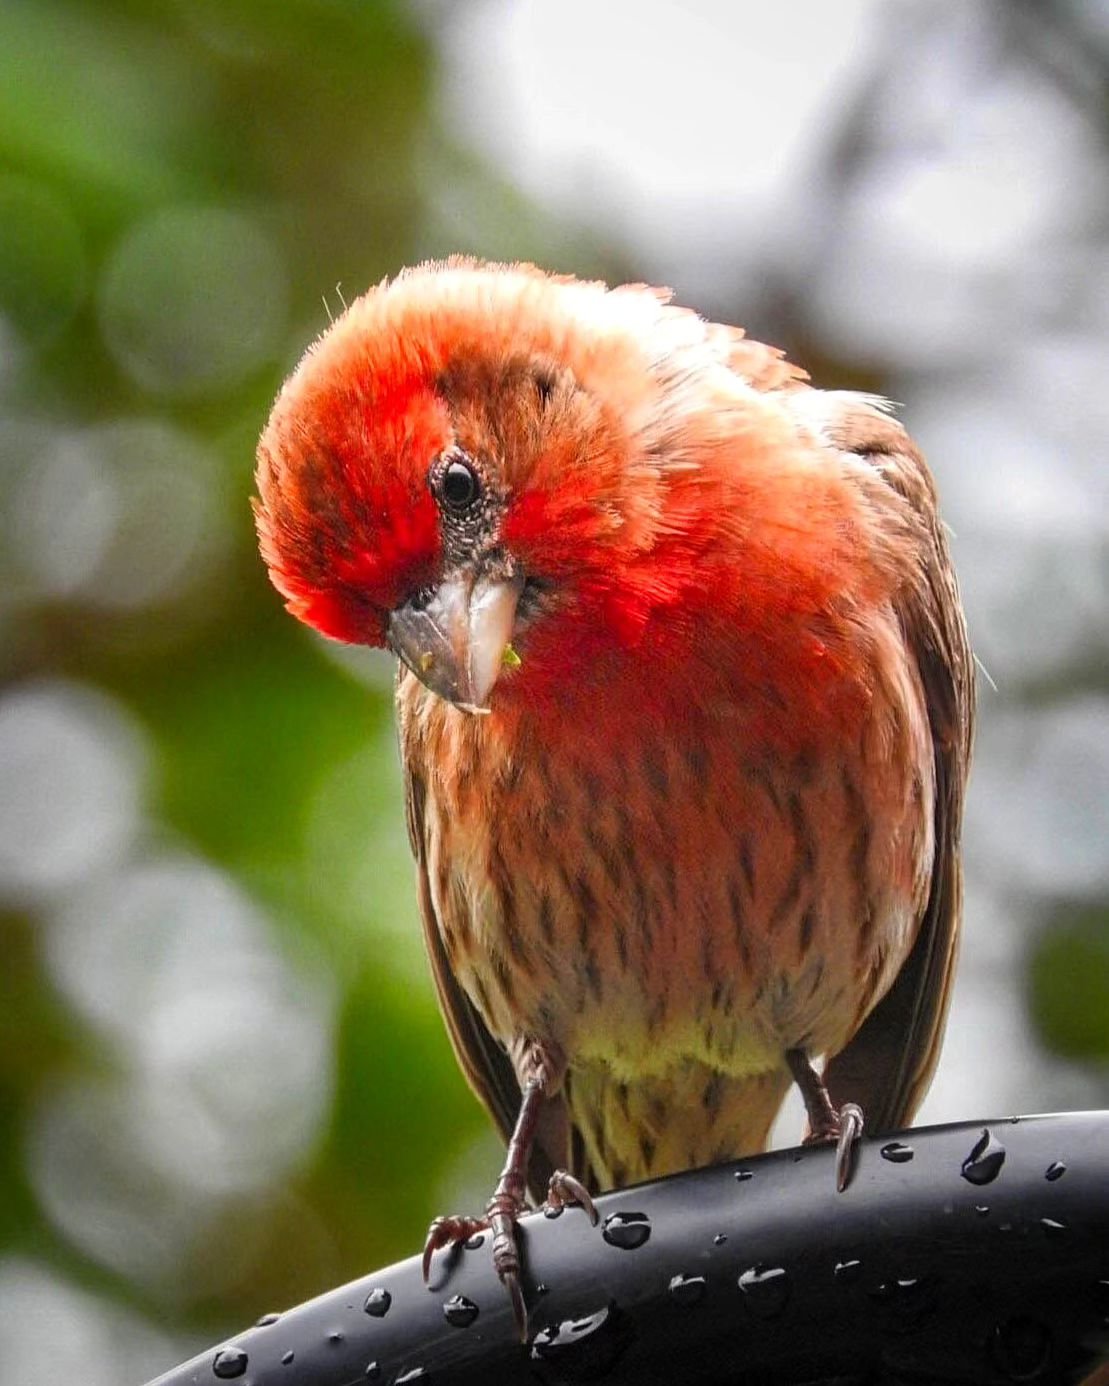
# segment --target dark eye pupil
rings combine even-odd
[[[473,470],[464,462],[457,460],[450,463],[443,474],[441,485],[443,498],[446,504],[453,509],[462,509],[470,505],[478,495],[478,480]]]

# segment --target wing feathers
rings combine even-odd
[[[842,413],[827,429],[836,445],[873,463],[887,484],[907,500],[920,523],[921,565],[915,580],[907,582],[898,599],[898,611],[906,641],[915,656],[925,695],[934,748],[935,782],[935,854],[931,888],[914,947],[894,984],[844,1050],[829,1061],[825,1075],[834,1102],[858,1101],[873,1131],[896,1129],[910,1121],[928,1087],[940,1053],[958,947],[962,897],[962,876],[959,855],[964,790],[971,747],[974,711],[973,666],[945,534],[938,516],[934,486],[923,459],[899,424],[861,401],[843,397]]]

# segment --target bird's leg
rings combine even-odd
[[[849,1102],[837,1110],[833,1104],[824,1081],[813,1067],[805,1049],[795,1048],[786,1051],[785,1058],[793,1079],[800,1091],[806,1108],[810,1130],[805,1143],[836,1143],[835,1173],[837,1191],[844,1192],[851,1179],[853,1146],[862,1135],[864,1126],[863,1112],[857,1104]]]
[[[507,1149],[505,1163],[482,1218],[455,1216],[435,1218],[429,1229],[423,1253],[423,1275],[426,1283],[434,1250],[464,1241],[480,1230],[491,1230],[494,1268],[509,1293],[521,1339],[526,1340],[527,1312],[520,1279],[520,1258],[515,1226],[525,1207],[528,1162],[544,1099],[561,1075],[550,1053],[536,1041],[519,1046],[520,1057],[516,1066],[521,1079],[522,1096],[519,1112]],[[557,1171],[551,1177],[546,1207],[559,1209],[569,1203],[580,1202],[596,1223],[597,1215],[588,1191],[566,1171]]]
[[[520,1280],[520,1261],[515,1226],[525,1207],[526,1173],[528,1157],[544,1095],[544,1084],[537,1074],[525,1082],[518,1116],[507,1150],[506,1159],[483,1217],[453,1215],[435,1218],[429,1228],[423,1252],[423,1276],[428,1281],[432,1256],[437,1249],[464,1241],[480,1230],[492,1231],[493,1264],[510,1297],[517,1326],[522,1340],[526,1339],[527,1311]]]

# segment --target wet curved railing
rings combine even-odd
[[[849,1190],[835,1193],[830,1149],[788,1150],[696,1171],[603,1197],[597,1230],[578,1210],[524,1219],[522,1234],[530,1315],[528,1344],[518,1342],[507,1297],[491,1268],[488,1241],[436,1258],[430,1289],[423,1285],[415,1256],[259,1323],[159,1378],[155,1386],[212,1386],[231,1379],[243,1386],[347,1386],[376,1381],[392,1386],[497,1386],[599,1382],[678,1386],[696,1383],[934,1383],[1081,1382],[1109,1352],[1109,1111],[960,1123],[861,1141]]]

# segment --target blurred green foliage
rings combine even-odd
[[[172,842],[226,870],[267,910],[292,967],[323,971],[337,986],[333,1102],[312,1144],[264,1198],[229,1200],[223,1231],[170,1288],[108,1263],[44,1212],[27,1139],[46,1094],[124,1067],[111,1043],[60,995],[39,946],[57,897],[32,895],[0,919],[0,1253],[37,1255],[107,1293],[154,1311],[173,1301],[176,1327],[199,1345],[228,1327],[415,1250],[457,1154],[488,1128],[455,1067],[422,965],[386,677],[356,678],[283,613],[257,558],[249,509],[254,443],[281,379],[342,298],[416,258],[462,249],[550,256],[584,270],[607,270],[449,144],[429,107],[433,56],[410,12],[395,3],[99,0],[11,0],[0,7],[0,318],[6,331],[0,440],[0,503],[5,512],[0,570],[10,598],[0,605],[0,669],[10,685],[62,679],[98,686],[134,716],[153,750],[144,805],[146,847]],[[44,457],[119,420],[157,421],[205,461],[201,509],[176,511],[160,480],[128,505],[128,529],[86,534],[101,499],[95,468],[83,495],[63,467],[55,489]],[[165,563],[181,561],[180,577],[147,597],[130,585],[135,553],[160,576]],[[436,168],[455,167],[452,210],[438,208]],[[227,1273],[224,1237],[250,1246],[237,1275]],[[93,555],[75,577],[65,566],[84,543]],[[322,793],[332,816],[312,823]],[[27,486],[36,502],[27,531]]]
[[[1087,907],[1078,909],[1057,909],[1051,922],[1036,938],[1030,962],[1029,989],[1032,1015],[1043,1042],[1056,1053],[1072,1059],[1104,1062],[1109,1059],[1109,911]]]

